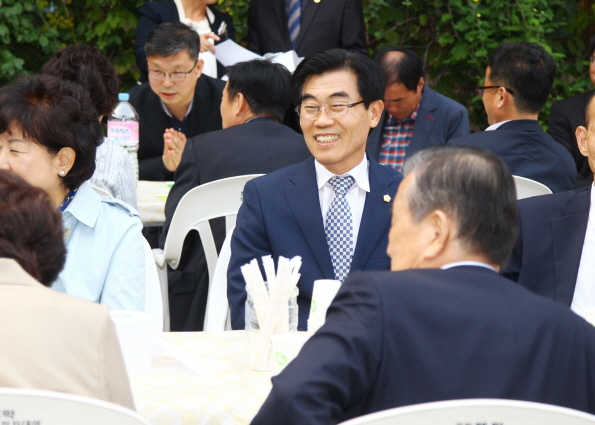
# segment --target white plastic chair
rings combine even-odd
[[[491,424],[518,425],[595,425],[595,416],[582,412],[567,408],[539,403],[513,400],[493,399],[467,399],[465,400],[455,400],[426,403],[390,409],[352,419],[341,423],[340,425],[449,425],[458,424]]]
[[[242,201],[242,193],[246,182],[263,174],[254,174],[227,178],[211,182],[194,188],[185,194],[180,201],[173,215],[163,250],[157,249],[153,250],[155,261],[158,267],[160,280],[164,297],[164,314],[166,318],[166,331],[169,330],[169,318],[167,272],[167,265],[176,270],[179,265],[184,241],[188,233],[193,230],[198,231],[205,254],[209,276],[209,292],[214,274],[218,256],[210,225],[208,221],[215,218],[226,217],[226,229],[234,228],[238,211]]]
[[[161,332],[164,330],[165,324],[163,311],[164,307],[159,276],[151,248],[148,242],[144,238],[145,256],[145,280],[146,284],[145,301],[145,312],[151,315],[152,324],[151,328],[153,332]]]
[[[135,412],[122,406],[104,401],[82,396],[50,391],[30,389],[12,388],[0,388],[0,404],[2,411],[2,422],[11,423],[51,425],[103,425],[107,424],[128,425],[150,425],[147,421]]]
[[[516,188],[517,196],[517,200],[540,195],[552,194],[552,191],[545,185],[534,180],[523,177],[513,175],[514,180]]]
[[[204,331],[217,332],[231,330],[230,310],[227,298],[227,271],[231,255],[231,248],[230,243],[234,227],[228,230],[217,261],[214,274],[209,289],[204,326]]]
[[[113,198],[113,197],[108,191],[104,189],[94,185],[90,185],[99,195],[108,197],[109,198]]]

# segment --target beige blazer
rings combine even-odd
[[[101,399],[135,409],[129,382],[114,325],[109,316],[107,307],[86,301],[49,289],[38,282],[25,272],[15,260],[0,257],[0,351],[0,386],[49,390],[81,395]]]

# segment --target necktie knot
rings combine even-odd
[[[349,175],[344,176],[334,176],[330,178],[328,182],[331,186],[336,196],[343,196],[347,193],[354,183],[355,179]]]

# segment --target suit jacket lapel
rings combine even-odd
[[[351,266],[351,270],[362,270],[368,261],[374,249],[378,244],[378,240],[384,235],[387,230],[386,227],[390,226],[390,219],[391,213],[390,208],[384,200],[384,195],[389,195],[393,197],[395,193],[389,193],[388,188],[394,180],[386,174],[383,166],[374,161],[370,161],[369,175],[370,191],[366,196],[364,208],[359,230],[357,243]]]
[[[407,151],[407,155],[410,155],[425,148],[427,142],[437,119],[434,115],[434,112],[437,108],[433,93],[429,88],[424,88],[424,94],[418,112],[410,144]]]
[[[301,0],[307,2],[307,3],[301,14],[300,31],[298,37],[296,41],[296,45],[294,50],[297,51],[301,45],[308,31],[309,27],[312,23],[319,9],[319,3],[316,3],[311,0]]]
[[[310,158],[299,171],[289,180],[295,185],[287,191],[285,195],[288,202],[294,214],[294,216],[312,252],[313,256],[316,260],[326,279],[334,279],[334,273],[324,229],[316,179],[316,174],[314,166],[314,159]]]
[[[574,293],[587,226],[589,213],[591,192],[590,188],[579,192],[561,206],[562,216],[551,221],[554,255],[555,299],[570,306]]]
[[[204,118],[209,116],[211,111],[214,106],[213,103],[206,101],[211,98],[210,87],[208,83],[202,77],[197,80],[192,109],[188,117],[193,119],[188,124],[189,134],[195,135],[204,133],[208,122],[208,120]]]

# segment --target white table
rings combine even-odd
[[[165,221],[165,217],[164,210],[167,197],[174,182],[150,181],[141,181],[138,182],[136,190],[138,210],[144,227],[162,226]]]
[[[229,331],[227,332],[197,332],[165,333],[154,336],[162,348],[153,347],[152,366],[150,370],[130,375],[131,384],[137,410],[153,424],[158,425],[240,425],[249,424],[263,403],[271,389],[271,372],[258,372],[248,369],[245,364],[245,331]]]

